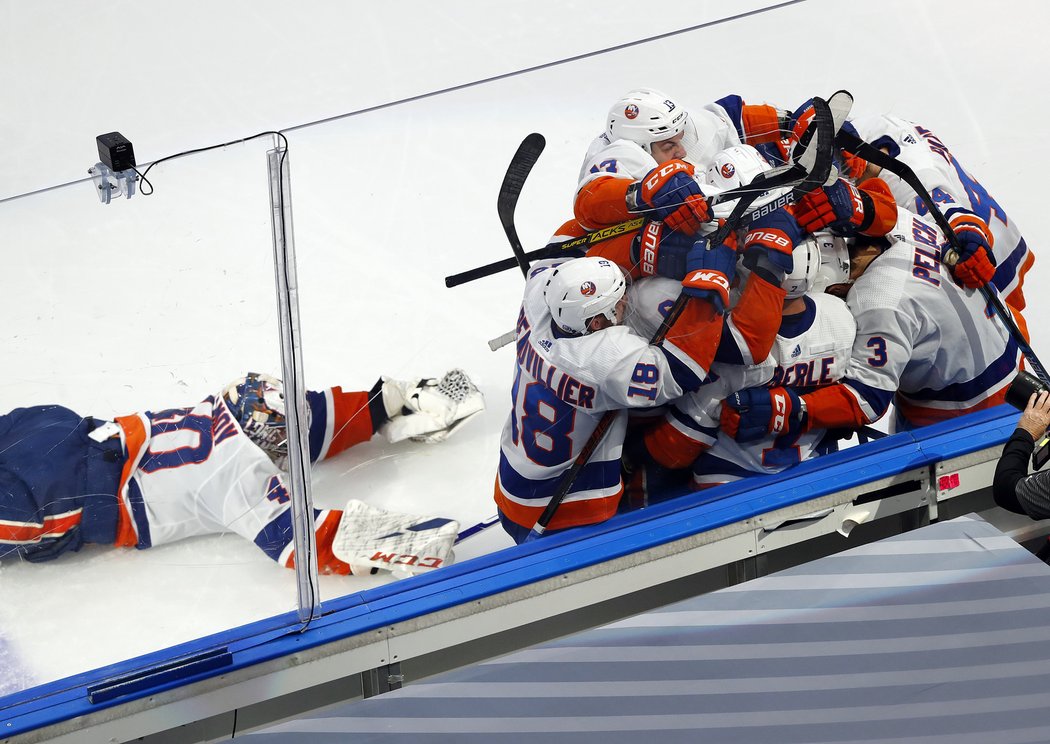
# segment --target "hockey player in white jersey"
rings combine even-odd
[[[13,554],[31,562],[50,560],[89,543],[146,549],[194,536],[232,532],[247,539],[280,565],[293,567],[295,560],[290,502],[284,465],[288,450],[282,385],[272,377],[251,373],[192,406],[138,413],[103,422],[56,405],[21,408],[0,416],[0,557]],[[381,432],[391,443],[410,438],[439,442],[483,408],[482,396],[462,371],[454,370],[440,379],[401,381],[381,378],[370,391],[344,391],[340,386],[306,393],[310,461],[328,458]],[[454,520],[393,515],[351,500],[346,510],[314,509],[317,565],[322,572],[347,573],[381,567],[411,573],[440,566],[456,535]],[[423,537],[413,544],[376,540],[394,532]],[[430,545],[438,552],[420,557],[414,549]],[[423,532],[411,528],[427,523]]]
[[[663,221],[671,229],[695,235],[710,216],[701,186],[701,172],[721,150],[745,142],[751,145],[776,142],[796,125],[793,115],[769,105],[747,105],[739,96],[731,95],[689,113],[678,100],[650,87],[630,91],[612,105],[606,117],[606,129],[590,144],[582,164],[574,203],[575,231],[570,222],[558,232],[575,237],[584,231],[617,224],[641,215]]]
[[[683,311],[660,344],[654,346],[622,324],[626,307],[626,278],[612,261],[597,257],[540,261],[530,270],[516,329],[517,361],[512,393],[512,408],[502,434],[494,496],[504,528],[517,541],[522,541],[536,522],[559,485],[560,477],[572,464],[607,410],[621,411],[594,453],[581,471],[548,527],[553,530],[601,522],[615,514],[623,492],[620,461],[628,410],[660,405],[698,388],[706,378],[718,346],[736,255],[733,248],[724,244],[706,250],[706,241],[700,241],[689,257],[687,275],[678,286],[688,298]]]
[[[1015,221],[1009,218],[1003,208],[963,166],[956,157],[934,133],[923,126],[894,115],[885,114],[860,117],[853,122],[861,137],[911,168],[952,224],[963,245],[963,253],[958,264],[950,270],[965,287],[978,287],[991,281],[1013,312],[1018,325],[1027,338],[1027,328],[1021,313],[1025,307],[1023,291],[1024,278],[1035,260]],[[888,184],[896,203],[921,215],[928,214],[928,207],[904,180],[892,173],[883,170],[879,176]]]
[[[692,466],[694,486],[704,488],[762,473],[776,473],[814,456],[825,437],[825,429],[817,427],[772,433],[766,431],[767,420],[761,421],[757,430],[739,430],[739,410],[800,396],[815,388],[835,383],[845,375],[851,356],[857,325],[844,301],[822,291],[828,282],[838,280],[834,273],[830,277],[820,270],[824,262],[838,269],[835,259],[846,251],[844,239],[827,233],[819,233],[808,237],[794,249],[794,269],[785,280],[786,296],[781,326],[771,353],[772,375],[765,387],[738,386],[727,391],[725,405],[718,400],[707,413],[707,427],[722,429],[709,448],[700,455]]]
[[[816,428],[858,428],[880,419],[894,402],[898,428],[909,428],[934,423],[1000,404],[1020,365],[1021,351],[977,290],[960,287],[939,260],[945,239],[934,224],[902,208],[897,225],[884,239],[859,240],[850,248],[852,283],[846,301],[857,323],[857,333],[845,378],[840,382],[785,401],[783,410],[775,412],[771,400],[739,411],[740,429],[763,428],[768,432],[786,432]]]

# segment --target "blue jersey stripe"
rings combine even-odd
[[[515,471],[501,451],[499,467],[499,478],[504,491],[518,499],[531,500],[547,500],[555,492],[561,480],[561,475],[541,480],[527,478]],[[616,461],[590,462],[584,466],[573,483],[570,493],[619,487],[620,481],[620,462]]]

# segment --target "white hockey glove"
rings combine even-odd
[[[451,564],[454,560],[452,549],[459,530],[459,522],[449,519],[388,512],[355,500],[350,500],[347,504],[332,543],[332,550],[335,557],[351,566],[351,571],[356,575],[367,575],[372,568],[390,571],[397,578],[418,574]]]
[[[384,380],[382,388],[383,401],[390,420],[379,427],[380,432],[391,443],[410,438],[416,441],[432,443],[443,441],[462,426],[466,421],[484,410],[484,399],[479,389],[462,370],[454,369],[445,374],[440,380],[429,378],[410,381]]]

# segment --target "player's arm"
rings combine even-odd
[[[767,104],[747,104],[739,95],[729,95],[715,101],[706,108],[732,124],[740,141],[752,145],[778,142],[783,135],[783,131],[788,125],[790,113]]]
[[[391,443],[410,438],[430,442],[441,441],[484,409],[484,399],[477,387],[462,370],[451,370],[441,378],[418,378],[407,381],[381,377],[369,391],[344,392],[339,386],[320,392],[308,391],[307,399],[311,414],[310,435],[311,462],[333,456],[380,433]]]

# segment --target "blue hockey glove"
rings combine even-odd
[[[866,194],[844,179],[839,179],[834,184],[817,189],[803,196],[793,210],[797,221],[806,232],[815,232],[831,227],[841,232],[850,234],[867,226],[871,221],[869,214],[873,211],[873,207],[865,202]]]
[[[710,301],[718,314],[724,313],[729,304],[729,294],[731,282],[734,276],[737,254],[734,248],[735,240],[735,238],[711,247],[706,237],[696,241],[686,257],[686,273],[683,282],[683,293],[689,296]]]
[[[955,206],[945,212],[959,243],[957,263],[950,267],[954,278],[964,287],[973,289],[982,287],[992,280],[995,273],[996,261],[992,252],[994,239],[986,222],[969,210]]]
[[[671,229],[695,236],[702,224],[711,219],[707,202],[694,176],[694,165],[677,159],[662,164],[648,173],[639,183],[637,190],[628,192],[628,206],[631,211],[649,210],[649,215],[666,223]]]
[[[745,389],[732,394],[724,400],[720,420],[721,429],[741,444],[756,441],[771,435],[778,436],[802,431],[806,422],[806,410],[798,394],[790,388],[780,387],[769,388],[760,387]]]

